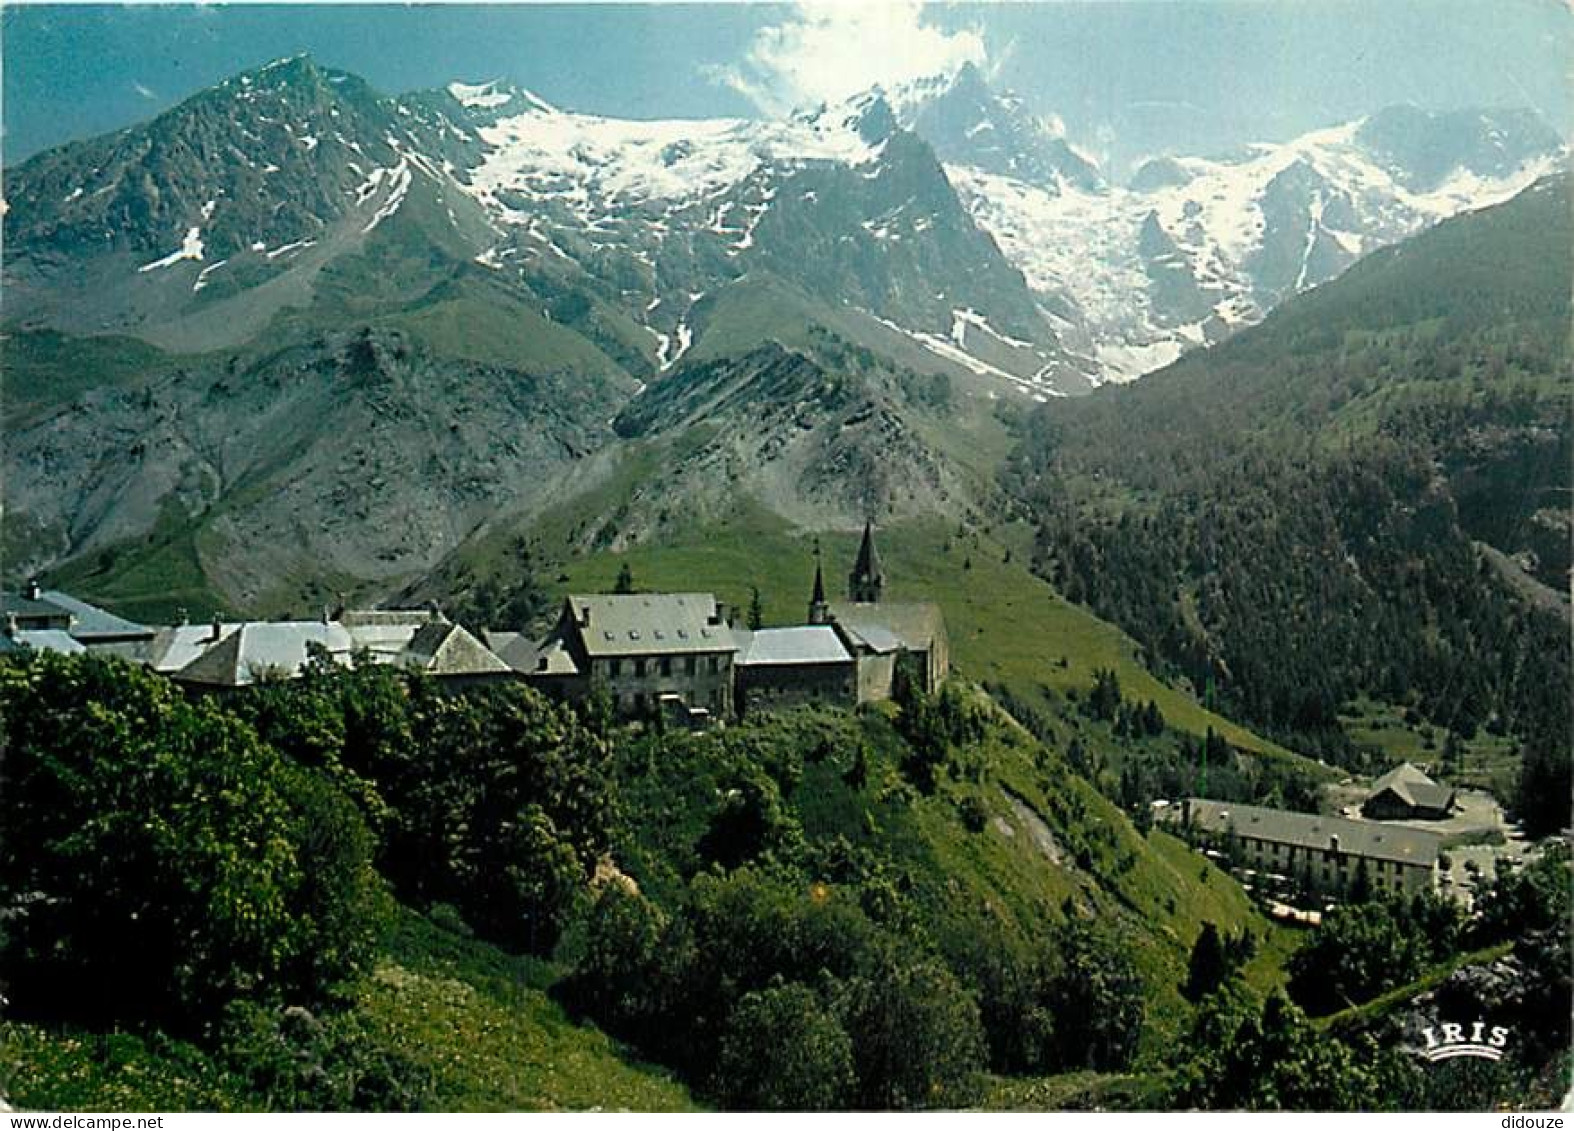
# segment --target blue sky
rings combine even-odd
[[[716,4],[419,6],[14,6],[0,8],[5,156],[14,161],[42,148],[142,120],[238,70],[305,50],[390,92],[496,77],[514,81],[567,108],[640,117],[763,114],[970,59],[1041,112],[1060,116],[1074,141],[1120,162],[1158,151],[1219,151],[1251,140],[1275,140],[1402,101],[1432,107],[1531,105],[1569,134],[1571,101],[1567,77],[1574,12],[1563,0],[1055,0],[1005,5],[889,3],[812,5]]]

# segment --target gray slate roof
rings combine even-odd
[[[89,641],[100,638],[136,638],[151,639],[155,634],[155,629],[122,618],[106,610],[60,591],[44,590],[41,595],[44,600],[64,610],[74,618],[69,633],[80,640]]]
[[[477,675],[510,673],[512,669],[462,626],[444,621],[429,621],[417,630],[400,659],[401,663],[417,667],[433,675]]]
[[[7,593],[0,593],[0,617],[15,617],[20,621],[37,620],[42,619],[68,621],[70,617],[69,611],[52,602],[40,599],[36,600],[19,594]]]
[[[538,675],[555,676],[574,676],[580,674],[579,666],[562,641],[553,637],[538,645],[521,636],[516,644],[502,657],[514,670]]]
[[[395,662],[400,658],[423,627],[429,624],[445,624],[450,623],[439,614],[427,609],[371,610],[343,610],[333,621],[348,631],[354,650],[369,650],[375,663]]]
[[[832,619],[852,636],[879,654],[903,648],[912,651],[929,651],[943,631],[943,616],[938,605],[930,603],[870,603],[836,602],[830,608]]]
[[[1322,816],[1205,799],[1194,798],[1186,800],[1192,827],[1217,834],[1229,833],[1308,849],[1326,850],[1337,837],[1340,853],[1431,868],[1437,862],[1442,838],[1434,833],[1386,823]]]
[[[85,652],[86,648],[67,631],[60,629],[20,630],[12,636],[1,637],[11,645],[7,652],[22,647],[70,655]]]
[[[1453,788],[1435,782],[1413,764],[1406,762],[1391,770],[1376,781],[1368,796],[1373,799],[1390,790],[1405,804],[1418,808],[1440,810],[1447,809],[1452,803],[1455,793]]]
[[[333,619],[351,629],[379,626],[391,626],[395,627],[417,625],[433,621],[442,621],[446,619],[441,614],[430,609],[346,609]]]
[[[487,631],[483,636],[489,648],[514,671],[528,675],[574,676],[580,674],[579,666],[561,638],[551,634],[544,641],[536,642],[521,632]]]
[[[205,653],[211,646],[241,628],[239,623],[229,622],[218,625],[218,636],[216,641],[213,624],[185,624],[158,630],[149,652],[149,664],[156,671],[167,674],[179,671]]]
[[[515,633],[507,644],[494,647],[493,651],[514,671],[529,676],[576,676],[581,674],[580,667],[563,640],[556,636],[550,636],[542,642],[534,642],[522,634]],[[489,634],[490,639],[497,634]]]
[[[853,659],[832,627],[826,625],[815,625],[753,630],[733,630],[740,649],[736,663],[742,667],[784,665],[849,664]]]
[[[348,663],[354,644],[349,632],[340,624],[315,621],[291,622],[248,622],[239,626],[176,673],[175,678],[192,683],[234,687],[250,685],[269,673],[292,677],[296,675],[308,659],[308,644],[321,644],[338,663]]]
[[[531,643],[523,632],[512,630],[482,629],[480,636],[481,640],[490,650],[501,657],[509,649],[517,644],[521,639],[525,639],[527,643]]]
[[[569,596],[566,603],[587,653],[595,657],[606,657],[660,654],[734,652],[738,648],[726,623],[711,623],[718,611],[715,596],[704,592],[675,594],[650,594]]]

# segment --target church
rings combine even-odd
[[[848,578],[846,601],[828,601],[819,552],[805,626],[750,630],[733,627],[738,642],[736,703],[740,713],[793,703],[815,701],[849,706],[892,698],[898,670],[905,672],[925,692],[934,692],[946,675],[949,661],[944,621],[939,607],[932,603],[889,602],[884,599],[885,579],[871,524],[866,524],[856,561]]]
[[[940,606],[930,602],[892,602],[884,600],[885,575],[874,540],[872,524],[866,524],[858,555],[848,579],[848,601],[827,602],[823,579],[818,563],[809,610],[809,623],[832,626],[856,659],[858,703],[891,698],[898,665],[904,665],[925,692],[935,692],[949,669],[948,642]]]
[[[846,601],[828,601],[819,555],[805,625],[750,630],[737,622],[711,593],[569,596],[551,633],[533,646],[522,640],[499,646],[499,654],[527,680],[546,691],[569,699],[604,692],[620,716],[634,718],[660,714],[690,725],[706,725],[733,716],[804,703],[848,706],[892,698],[899,670],[927,693],[936,690],[949,669],[948,644],[939,606],[923,602],[889,602],[884,599],[886,580],[870,524],[866,524],[858,554],[848,580]]]

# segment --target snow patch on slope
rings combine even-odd
[[[471,108],[489,109],[504,105],[510,101],[510,95],[497,91],[495,82],[476,85],[453,82],[447,88],[450,94],[464,106]]]
[[[179,249],[159,259],[140,266],[137,272],[144,273],[170,266],[182,260],[190,260],[199,261],[203,259],[204,245],[201,235],[202,231],[201,227],[190,227],[187,232]]]
[[[529,215],[509,206],[504,198],[518,194],[560,202],[587,223],[615,208],[661,202],[688,203],[717,197],[768,162],[826,160],[858,165],[873,159],[877,152],[848,127],[816,121],[765,122],[733,119],[636,121],[604,118],[536,108],[477,130],[490,152],[472,173],[469,189],[488,208],[514,224],[528,223]]]

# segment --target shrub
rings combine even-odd
[[[1056,931],[1052,939],[1053,952],[1048,962],[1042,998],[1055,1017],[1064,1022],[1056,1028],[1056,1058],[1060,1069],[1089,1068],[1101,1071],[1119,1070],[1129,1066],[1135,1054],[1144,1018],[1144,989],[1127,945],[1093,923],[1075,918]]]
[[[976,1100],[985,1047],[977,1005],[948,969],[934,961],[883,946],[866,970],[845,982],[841,992],[841,1015],[853,1044],[857,1081],[854,1099],[857,1107],[882,1110],[964,1106]]]
[[[280,1008],[236,1001],[225,1013],[219,1036],[227,1062],[269,1109],[285,1111],[363,1111],[396,1112],[419,1111],[433,1100],[435,1083],[430,1069],[375,1042],[356,1013],[344,1013],[320,1016],[298,1006]]]
[[[823,1006],[815,992],[795,983],[744,994],[733,1012],[720,1045],[713,1089],[727,1107],[746,1110],[803,1111],[833,1110],[844,1106],[855,1081],[851,1040],[836,1017]]]
[[[285,761],[251,729],[209,702],[188,703],[168,682],[120,660],[30,653],[0,662],[0,712],[8,728],[4,777],[8,833],[0,849],[0,905],[11,917],[0,955],[18,1010],[46,1016],[161,1019],[179,1026],[211,1018],[238,995],[268,993],[287,1000],[314,1001],[365,962],[376,930],[377,882],[370,866],[370,841],[357,813],[327,781]]]

